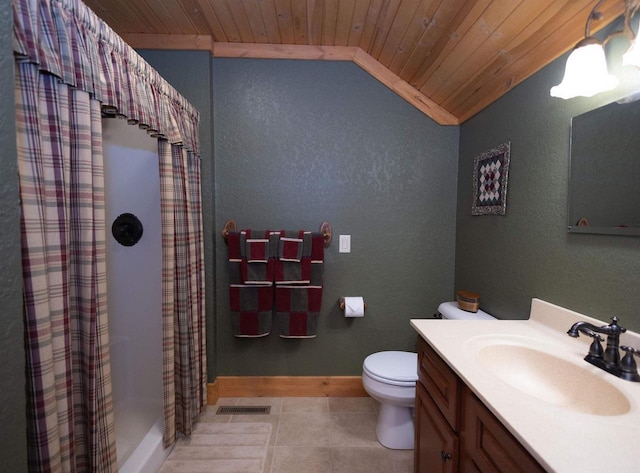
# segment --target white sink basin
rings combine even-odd
[[[625,414],[631,409],[630,402],[624,394],[602,377],[585,368],[557,356],[546,353],[530,346],[499,341],[495,344],[486,342],[477,347],[476,355],[481,364],[500,379],[514,388],[528,395],[550,404],[570,410],[599,416],[613,416]]]
[[[639,473],[640,460],[637,442],[640,437],[640,383],[627,381],[605,372],[583,360],[589,349],[590,337],[570,338],[566,332],[575,322],[584,321],[600,327],[606,322],[533,298],[529,320],[466,321],[414,319],[410,322],[417,331],[498,419],[525,447],[546,471],[560,473],[595,472]],[[620,344],[640,348],[640,333],[628,330],[620,338]]]

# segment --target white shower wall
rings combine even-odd
[[[141,441],[163,415],[162,361],[161,280],[162,262],[161,237],[160,189],[157,148],[157,140],[148,136],[145,131],[127,124],[126,119],[103,119],[103,135],[107,237],[107,279],[109,327],[111,344],[111,369],[116,429],[118,464],[121,469]],[[143,235],[138,243],[130,247],[120,245],[111,235],[111,224],[122,213],[131,213],[139,218],[143,226]]]

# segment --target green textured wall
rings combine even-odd
[[[640,238],[566,234],[570,118],[614,99],[611,93],[591,99],[558,100],[547,95],[550,87],[561,80],[565,57],[551,64],[460,127],[439,127],[352,63],[215,59],[208,73],[202,69],[209,62],[204,53],[146,51],[142,54],[206,115],[213,111],[213,119],[200,135],[215,152],[215,170],[202,179],[205,218],[215,220],[204,244],[216,255],[207,254],[208,302],[215,300],[215,314],[208,310],[208,344],[210,381],[219,375],[358,375],[364,355],[383,349],[411,349],[415,339],[407,320],[430,315],[440,301],[452,299],[455,288],[480,291],[484,309],[502,318],[527,318],[532,297],[538,297],[599,318],[619,315],[630,329],[640,330],[640,318],[633,300],[640,280]],[[219,235],[225,220],[233,219],[243,228],[317,228],[324,219],[333,223],[334,233],[352,235],[352,254],[338,254],[336,242],[326,252],[324,305],[317,339],[311,340],[282,340],[275,334],[261,340],[234,339],[230,332],[225,245]],[[507,216],[471,217],[473,157],[505,141],[513,143]],[[336,306],[341,295],[363,295],[369,306],[365,319],[345,320]]]
[[[14,472],[27,472],[27,467],[24,356],[22,307],[22,285],[20,247],[19,196],[17,173],[13,79],[13,60],[12,45],[13,35],[12,10],[10,1],[2,1],[0,11],[0,108],[2,112],[0,118],[0,183],[0,240],[0,327],[0,391],[0,470]]]
[[[215,351],[215,335],[216,331],[214,309],[215,293],[214,258],[216,241],[214,227],[214,211],[213,142],[211,64],[210,53],[205,51],[175,51],[141,50],[137,52],[150,64],[200,112],[199,138],[201,159],[201,181],[203,224],[204,235],[206,304],[208,376],[211,381],[215,379],[217,371]]]
[[[416,337],[408,319],[431,315],[441,301],[451,297],[453,284],[458,127],[440,127],[351,62],[213,59],[216,208],[216,231],[230,218],[242,228],[305,229],[317,230],[324,219],[332,224],[336,240],[326,252],[323,303],[317,338],[309,340],[284,340],[275,333],[261,339],[236,339],[231,334],[225,244],[217,244],[217,354],[219,375],[360,375],[363,358],[373,352],[392,349],[414,349]],[[365,318],[346,320],[338,308],[339,296],[362,295],[368,305]],[[338,254],[338,234],[351,234],[352,250],[350,254]]]
[[[504,318],[528,318],[531,298],[536,297],[603,320],[615,315],[619,316],[623,325],[635,331],[640,330],[640,314],[636,298],[640,287],[640,238],[566,233],[567,214],[570,124],[572,117],[611,101],[619,92],[600,95],[591,99],[577,98],[566,101],[548,96],[550,87],[560,82],[566,60],[564,56],[533,76],[461,126],[459,167],[455,286],[481,292],[481,307]],[[506,216],[471,216],[473,159],[477,155],[507,140],[511,142],[511,158]],[[627,45],[613,44],[614,51]],[[609,45],[609,57],[616,58]],[[618,71],[623,78],[629,71]],[[637,156],[639,150],[628,150]]]

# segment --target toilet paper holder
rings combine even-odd
[[[345,298],[343,297],[342,296],[339,300],[339,306],[340,310],[344,311],[346,307],[345,302]],[[365,311],[367,306],[366,302],[363,302],[363,307]]]

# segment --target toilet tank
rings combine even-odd
[[[479,309],[476,313],[462,310],[458,307],[457,302],[444,302],[439,305],[438,312],[443,319],[464,320],[497,320],[493,316]]]

